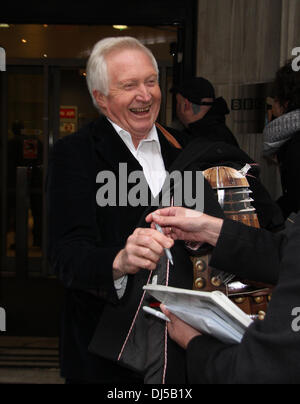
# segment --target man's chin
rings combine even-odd
[[[154,124],[154,122],[149,123],[144,125],[134,125],[129,132],[137,138],[144,139],[142,138],[147,138]]]

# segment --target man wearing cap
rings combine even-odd
[[[177,115],[179,119],[185,127],[185,130],[181,132],[182,137],[185,137],[184,144],[184,148],[180,155],[180,169],[184,168],[187,171],[203,171],[211,167],[222,166],[228,166],[240,171],[247,163],[251,168],[247,174],[247,178],[252,194],[253,201],[252,203],[256,210],[261,227],[275,232],[283,227],[283,218],[279,209],[260,180],[260,169],[256,162],[244,151],[240,148],[234,136],[225,123],[225,115],[229,113],[226,102],[222,97],[216,98],[214,89],[211,83],[205,79],[200,77],[185,80],[178,86],[170,90],[176,95],[177,105]]]
[[[225,115],[229,115],[229,110],[223,97],[216,98],[214,88],[209,81],[201,77],[184,80],[181,85],[173,87],[171,91],[176,95],[177,105],[176,110],[178,118],[185,127],[188,141],[196,137],[200,137],[204,140],[211,142],[221,141],[239,147],[238,143],[234,136],[225,123]]]

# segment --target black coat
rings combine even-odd
[[[120,304],[114,286],[112,274],[112,263],[117,253],[123,248],[128,237],[134,230],[145,208],[125,206],[107,207],[99,207],[96,202],[96,193],[100,186],[96,182],[96,177],[99,172],[106,170],[114,172],[118,178],[119,162],[127,162],[128,173],[143,169],[108,121],[103,116],[96,121],[88,125],[76,133],[59,140],[55,145],[49,162],[47,186],[47,196],[49,231],[49,240],[48,253],[50,263],[66,288],[66,296],[61,329],[61,369],[63,377],[79,380],[109,382],[125,381],[133,376],[131,372],[88,352],[88,347],[104,307],[108,302],[113,305]],[[177,156],[179,151],[169,144],[162,134],[158,133],[166,170]],[[130,291],[131,276],[127,287]]]
[[[142,295],[142,286],[148,281],[145,272],[141,272],[134,277],[133,291],[128,297],[122,308],[107,305],[99,323],[90,348],[94,352],[112,359],[124,361],[128,366],[139,365],[146,370],[146,381],[149,373],[153,371],[153,363],[148,366],[148,357],[153,356],[158,350],[160,354],[156,358],[156,369],[164,366],[160,359],[164,354],[164,339],[160,329],[151,332],[151,340],[156,342],[156,351],[150,341],[146,344],[145,340],[149,339],[149,335],[145,330],[153,326],[152,322],[146,323],[142,311],[139,307],[148,303]],[[195,172],[213,166],[222,164],[231,166],[238,169],[242,168],[245,164],[253,162],[248,155],[238,148],[222,142],[210,143],[198,138],[185,147],[171,166],[170,171],[178,170],[182,172],[187,171]],[[256,208],[258,212],[262,226],[274,228],[282,224],[283,220],[278,207],[271,199],[269,195],[257,178],[249,178],[252,185],[253,197],[257,199]],[[170,272],[169,286],[175,286],[188,289],[192,289],[192,272],[190,262],[187,258],[187,252],[182,243],[176,242],[172,250],[175,258],[175,266]],[[166,381],[172,383],[184,383],[186,379],[183,352],[173,341],[168,341],[167,377]],[[204,210],[206,214],[222,217],[222,212],[210,187],[205,182],[204,199]],[[127,338],[127,331],[131,329],[125,348],[125,354],[120,355],[122,344]],[[252,175],[259,175],[255,165],[251,171]],[[128,320],[130,318],[135,318],[133,328]],[[155,383],[162,380],[154,374]],[[119,319],[110,325],[112,318]],[[164,284],[165,280],[158,279],[160,284]],[[227,272],[232,273],[229,267]],[[141,340],[145,342],[143,346]],[[114,336],[109,338],[110,334]]]
[[[185,352],[169,338],[165,339],[165,323],[150,316],[145,316],[141,306],[150,304],[152,299],[143,293],[143,286],[150,281],[148,271],[141,271],[131,277],[131,283],[126,288],[126,292],[119,304],[106,303],[89,347],[90,352],[133,369],[143,375],[146,383],[161,383],[163,379],[163,372],[166,368],[165,383],[186,383],[186,375],[184,363],[185,359]],[[171,286],[192,289],[193,285],[193,270],[189,252],[183,242],[177,241],[172,249],[174,264],[166,276],[168,271],[165,256],[161,259],[152,275],[158,275],[158,284],[167,284]],[[205,204],[201,206],[207,214],[219,217],[225,217],[215,195],[208,182],[204,180],[201,190]],[[176,164],[181,161],[176,159],[169,169],[170,174],[174,171],[178,172],[184,171],[186,164]],[[146,209],[139,222],[138,227],[147,227],[145,220],[146,215],[157,208],[157,204]],[[199,178],[195,174],[192,181],[193,190],[198,185],[194,182]],[[171,195],[174,190],[171,183]],[[185,205],[186,199],[181,203]]]
[[[293,137],[280,148],[277,154],[279,164],[283,194],[277,201],[286,219],[292,212],[298,213],[300,207],[300,192],[298,184],[299,184],[300,162],[300,130],[292,136]]]
[[[55,144],[49,164],[47,192],[49,230],[49,259],[54,269],[66,287],[65,307],[62,322],[61,349],[61,364],[62,374],[65,378],[97,382],[107,382],[132,381],[139,376],[113,363],[125,339],[142,292],[142,286],[146,283],[147,271],[140,271],[137,275],[128,277],[128,283],[124,297],[118,301],[112,277],[112,263],[118,251],[123,248],[128,237],[137,226],[145,226],[144,215],[145,207],[99,207],[96,202],[97,188],[96,177],[99,172],[114,171],[118,180],[119,162],[127,162],[128,173],[143,169],[105,118],[104,117],[82,129],[79,133],[66,137]],[[159,138],[166,169],[183,171],[196,161],[201,162],[206,155],[203,149],[185,149],[181,153],[169,144],[159,131]],[[191,262],[185,249],[179,241],[173,249],[175,266],[170,274],[169,284],[173,286],[191,288],[193,279]],[[168,381],[179,382],[185,380],[183,353],[174,342],[168,341],[168,368],[177,371],[169,373]],[[205,180],[205,203],[204,210],[207,214],[222,217],[222,212],[211,189]],[[92,339],[94,343],[90,346]]]
[[[88,125],[76,133],[59,140],[55,145],[49,162],[47,186],[47,197],[49,232],[49,242],[48,251],[50,263],[65,287],[66,295],[62,319],[60,344],[61,352],[61,374],[68,379],[92,382],[113,383],[141,381],[141,376],[116,364],[116,355],[125,338],[142,292],[142,286],[146,283],[148,271],[141,271],[135,275],[129,275],[125,295],[119,301],[115,289],[112,274],[112,264],[116,255],[125,245],[127,239],[136,227],[146,226],[145,219],[145,207],[119,206],[118,201],[115,206],[99,207],[95,200],[100,186],[96,182],[97,173],[107,171],[114,172],[119,190],[119,163],[127,163],[128,175],[134,171],[142,171],[142,168],[108,121],[102,116],[96,121]],[[175,267],[170,276],[170,285],[192,288],[193,279],[191,261],[179,242],[174,252]],[[169,143],[158,130],[159,142],[167,171],[180,152]],[[207,213],[223,215],[209,185],[205,181],[207,205]],[[170,342],[172,347],[168,363],[170,367],[177,362],[177,345]],[[103,350],[89,348],[93,337]],[[182,375],[176,372],[180,380],[184,380],[184,366]],[[128,184],[128,193],[135,184]],[[155,205],[150,210],[156,209]]]
[[[190,139],[199,138],[211,142],[224,142],[233,146],[240,147],[234,135],[226,125],[225,117],[229,112],[226,102],[222,97],[216,99],[212,107],[205,116],[201,119],[188,125],[186,130],[186,134]]]
[[[195,338],[189,343],[187,351],[187,360],[188,378],[190,383],[236,384],[240,383],[265,384],[286,384],[291,383],[300,384],[300,356],[299,311],[300,277],[299,265],[300,257],[299,249],[300,237],[300,217],[298,213],[295,223],[287,235],[283,236],[249,228],[240,224],[225,220],[219,240],[212,257],[211,265],[217,266],[225,270],[230,267],[231,271],[241,276],[247,275],[248,279],[271,282],[278,281],[269,304],[267,314],[264,321],[256,320],[247,330],[241,343],[236,345],[228,345],[208,336],[200,336]]]

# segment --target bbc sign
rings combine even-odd
[[[265,98],[236,98],[231,100],[231,110],[234,111],[238,111],[245,110],[243,111],[260,110],[264,110],[265,106]]]

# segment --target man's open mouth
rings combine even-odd
[[[130,108],[130,111],[134,113],[135,114],[139,114],[137,115],[144,114],[145,114],[149,112],[151,107],[151,105],[149,105],[149,106],[141,108]]]

